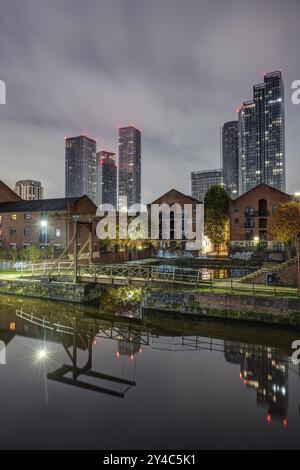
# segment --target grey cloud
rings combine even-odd
[[[251,97],[253,83],[261,81],[264,72],[279,68],[283,69],[286,87],[288,188],[291,192],[300,188],[299,175],[299,134],[300,108],[290,103],[290,85],[293,80],[300,79],[300,64],[298,46],[300,3],[293,0],[283,1],[202,0],[21,0],[2,0],[0,14],[0,78],[7,82],[7,105],[0,107],[0,139],[1,177],[12,185],[17,178],[30,177],[40,178],[45,183],[47,196],[63,195],[64,177],[64,136],[85,131],[99,140],[99,145],[117,152],[117,127],[132,122],[143,130],[143,197],[148,202],[172,186],[189,193],[189,177],[192,170],[219,166],[219,130],[224,121],[236,118],[236,109],[242,101]]]

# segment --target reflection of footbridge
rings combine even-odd
[[[115,320],[93,319],[89,317],[84,317],[79,320],[74,318],[70,324],[64,324],[59,321],[51,320],[51,314],[47,314],[48,320],[46,316],[42,317],[36,315],[32,313],[27,313],[22,310],[17,310],[16,315],[26,321],[39,326],[44,329],[52,330],[55,334],[61,338],[65,335],[74,335],[80,337],[82,344],[86,344],[87,350],[90,343],[83,339],[82,328],[93,343],[97,338],[102,339],[114,340],[120,343],[126,343],[139,346],[138,351],[141,346],[146,346],[152,349],[169,352],[179,352],[199,350],[200,351],[209,351],[224,354],[232,353],[236,354],[236,348],[234,342],[221,339],[209,338],[198,335],[181,335],[181,334],[170,336],[160,334],[156,334],[142,324],[135,324],[119,319]],[[282,353],[280,360],[283,363],[294,373],[300,376],[300,366],[292,364],[291,360],[287,355]],[[267,354],[268,350],[275,349],[264,346],[252,344],[251,349],[253,358],[261,357],[264,352]],[[249,343],[241,343],[243,346]]]
[[[22,310],[17,310],[16,314],[20,319],[41,328],[41,333],[50,330],[52,340],[58,341],[63,347],[71,364],[63,364],[56,370],[47,374],[48,379],[85,390],[92,391],[124,399],[126,393],[136,385],[135,378],[136,360],[130,369],[133,373],[133,379],[125,377],[124,361],[122,369],[122,376],[110,375],[94,369],[93,364],[93,345],[97,339],[114,341],[118,343],[118,355],[128,356],[132,361],[143,345],[153,350],[175,353],[194,351],[207,351],[219,353],[229,363],[240,366],[240,378],[245,386],[256,390],[257,400],[257,406],[262,406],[268,410],[268,419],[274,418],[279,419],[286,425],[286,419],[288,407],[288,373],[291,372],[300,377],[300,366],[293,365],[288,355],[284,351],[273,346],[261,345],[227,339],[219,339],[197,335],[184,335],[180,334],[169,336],[165,333],[156,334],[153,325],[149,329],[141,320],[120,318],[112,320],[101,319],[84,316],[65,317],[64,321],[58,321],[58,315],[53,313],[42,316],[36,313],[27,313]],[[78,366],[82,355],[78,358],[78,348],[88,352],[83,366]]]
[[[88,327],[84,331],[79,328],[79,322],[76,317],[67,325],[54,320],[54,315],[48,314],[47,317],[40,317],[33,313],[27,313],[22,310],[17,310],[16,314],[19,318],[38,326],[42,329],[50,330],[62,345],[66,353],[70,360],[71,365],[65,364],[53,372],[47,374],[47,377],[51,380],[83,389],[114,396],[122,399],[130,388],[136,386],[135,380],[129,380],[123,377],[114,376],[93,370],[93,344],[96,338],[102,335],[106,335],[105,327],[98,326],[95,322],[83,326]],[[88,358],[83,366],[78,366],[78,338],[88,352]],[[70,347],[65,337],[70,335],[73,335],[73,343],[70,352]],[[128,331],[126,335],[122,334],[124,339],[118,338],[119,340],[126,341],[127,337],[132,338],[132,331]],[[122,390],[119,391],[112,388],[112,384],[121,386]],[[107,385],[98,385],[91,382],[91,378],[94,381],[103,382]]]

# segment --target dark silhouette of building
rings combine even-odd
[[[117,208],[117,171],[116,158],[115,153],[104,151],[100,151],[97,155],[97,204],[110,204]]]
[[[96,152],[97,144],[95,140],[90,138],[85,135],[81,135],[81,136],[66,138],[65,143],[65,197],[78,197],[86,195],[96,204],[97,200],[96,194],[97,192],[97,175]]]
[[[223,186],[224,184],[223,177],[223,173],[222,169],[213,169],[215,170],[199,171],[195,171],[191,173],[191,189],[192,197],[199,201],[204,202],[205,195],[211,186],[218,185]]]
[[[232,199],[236,198],[239,194],[239,165],[238,142],[238,121],[232,121],[224,123],[222,130],[222,154],[223,170],[224,186],[227,191]]]
[[[122,209],[124,202],[124,198],[127,197],[127,202],[128,206],[141,203],[141,131],[132,125],[131,126],[119,128],[119,209]]]

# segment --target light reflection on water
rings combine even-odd
[[[7,345],[7,366],[0,366],[1,426],[0,437],[0,448],[149,448],[292,448],[298,448],[300,389],[299,368],[290,363],[291,344],[297,335],[293,331],[232,323],[194,320],[186,317],[146,313],[137,308],[138,302],[135,291],[133,310],[116,295],[117,309],[110,309],[110,317],[99,314],[99,308],[74,306],[57,303],[3,297],[0,309],[1,338]],[[102,313],[107,301],[112,306],[112,295],[107,295],[102,304]]]

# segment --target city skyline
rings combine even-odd
[[[291,83],[299,77],[299,59],[296,53],[297,23],[299,4],[289,0],[289,8],[277,1],[272,3],[272,18],[268,13],[268,1],[263,5],[254,1],[251,7],[242,7],[235,1],[229,1],[226,5],[192,1],[188,9],[178,2],[172,2],[173,17],[169,17],[169,2],[151,4],[131,2],[139,28],[131,33],[131,20],[123,8],[92,1],[88,9],[75,0],[69,9],[67,1],[62,4],[45,4],[42,9],[36,1],[28,1],[28,5],[35,8],[35,16],[26,13],[26,1],[17,7],[20,14],[16,17],[16,7],[4,0],[5,7],[0,15],[2,27],[0,33],[1,77],[7,84],[7,104],[0,107],[0,152],[6,163],[2,177],[12,188],[15,181],[27,177],[45,182],[45,191],[48,197],[63,197],[64,136],[86,133],[99,140],[99,147],[117,153],[117,127],[133,123],[143,131],[143,200],[148,201],[173,186],[186,193],[190,190],[190,171],[219,167],[220,153],[219,131],[224,122],[236,119],[236,111],[247,96],[253,83],[258,82],[267,71],[283,69],[286,91],[286,119],[287,193],[298,192],[299,154],[298,131],[300,107],[291,103]],[[118,34],[111,42],[104,41],[106,24],[115,24]],[[247,16],[249,25],[256,23],[256,34],[254,39],[251,27],[240,27],[241,19]],[[207,25],[212,17],[217,23],[213,34]],[[155,38],[150,27],[151,21],[158,22]],[[215,20],[216,11],[226,22]],[[52,34],[52,22],[56,24],[56,36]],[[127,43],[119,43],[124,34],[127,38]],[[14,67],[11,61],[12,50],[15,58]],[[154,178],[146,178],[152,170]],[[280,30],[273,26],[280,22]],[[78,33],[74,37],[74,23]],[[224,54],[229,47],[231,55]]]

